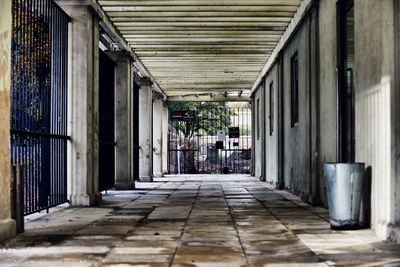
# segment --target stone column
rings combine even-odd
[[[153,121],[152,123],[153,117],[152,92],[151,83],[148,79],[144,79],[136,82],[140,85],[139,96],[139,181],[145,182],[146,181],[152,181],[153,167],[152,168],[153,158],[153,154],[152,150],[153,146],[152,129]]]
[[[98,188],[98,176],[99,144],[98,136],[99,122],[98,113],[99,107],[98,60],[99,28],[97,19],[90,10],[90,7],[75,1],[57,1],[72,19],[70,24],[69,33],[69,80],[70,102],[71,102],[69,115],[71,140],[69,186],[71,206],[88,206],[96,203],[102,198]]]
[[[169,113],[168,106],[166,102],[164,102],[163,105],[163,110],[162,115],[163,113],[162,124],[162,172],[163,174],[168,173],[168,132],[169,128],[168,124],[169,120]]]
[[[0,3],[0,242],[15,236],[16,232],[16,228],[15,221],[11,217],[11,199],[10,182],[11,184],[10,173],[10,100],[11,78],[11,57],[12,17],[11,0],[2,0]]]
[[[133,164],[132,159],[132,126],[131,122],[132,114],[132,101],[133,86],[132,61],[129,54],[118,53],[118,54],[114,56],[116,62],[115,73],[116,82],[115,85],[115,117],[116,149],[115,160],[116,174],[116,180],[115,187],[119,190],[128,190],[134,188],[134,182],[131,165]]]
[[[154,93],[153,96],[153,177],[161,177],[163,174],[162,166],[163,152],[163,100],[162,95]]]

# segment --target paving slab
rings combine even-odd
[[[329,212],[324,208],[311,206],[289,192],[276,190],[270,185],[246,175],[183,175],[158,178],[152,183],[137,183],[137,189],[128,191],[119,191],[109,190],[103,197],[103,201],[98,207],[82,208],[58,208],[50,214],[30,217],[26,222],[26,232],[0,246],[0,266],[38,266],[42,267],[53,266],[91,267],[114,266],[142,266],[159,267],[168,266],[186,267],[205,266],[209,267],[226,266],[232,267],[239,266],[317,267],[324,266],[400,266],[400,245],[381,241],[371,229],[362,229],[355,231],[334,231],[329,228]]]

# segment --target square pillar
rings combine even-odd
[[[153,177],[161,177],[163,174],[163,160],[162,162],[163,156],[163,117],[163,99],[162,95],[154,93],[153,96]]]
[[[11,49],[12,27],[12,0],[2,0],[0,3],[0,242],[10,238],[16,235],[16,226],[15,222],[11,217],[11,189],[10,154],[10,101],[11,79]]]
[[[168,106],[166,102],[163,102],[163,109],[162,116],[163,114],[162,121],[162,172],[163,174],[168,173],[169,166],[168,165],[168,144],[169,124],[168,126],[169,120],[169,113]]]
[[[71,206],[89,206],[95,204],[102,199],[99,190],[98,172],[99,150],[99,120],[98,116],[99,106],[99,29],[97,17],[91,11],[91,7],[74,1],[63,1],[57,1],[60,6],[64,9],[71,18],[69,30],[69,87],[70,97],[69,128],[71,136],[69,182],[70,202]]]
[[[116,60],[115,75],[116,80],[115,87],[115,135],[116,139],[115,170],[115,178],[116,176],[115,187],[118,190],[128,190],[134,188],[134,180],[132,170],[133,159],[132,155],[132,105],[133,83],[132,60],[129,54],[122,53],[118,53],[112,56]]]
[[[143,79],[136,82],[140,85],[139,96],[139,161],[139,181],[145,182],[152,181],[153,167],[153,112],[152,93],[151,82],[147,79]]]

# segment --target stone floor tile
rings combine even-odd
[[[380,241],[370,229],[354,231],[334,231],[330,229],[327,210],[320,207],[313,207],[288,192],[274,190],[272,186],[245,175],[183,175],[158,178],[152,183],[137,183],[136,190],[126,191],[108,191],[99,207],[81,208],[61,208],[50,214],[31,217],[26,225],[26,233],[20,235],[0,247],[0,266],[54,266],[58,267],[67,266],[77,267],[128,266],[180,266],[184,267],[203,266],[233,266],[276,266],[280,267],[309,266],[400,266],[400,245]]]

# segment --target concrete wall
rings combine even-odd
[[[101,198],[98,185],[98,147],[99,142],[98,138],[99,120],[98,116],[99,104],[99,80],[98,67],[99,61],[98,57],[99,29],[97,18],[89,10],[87,5],[79,3],[58,2],[72,19],[69,29],[69,73],[68,88],[70,92],[70,101],[71,101],[69,113],[71,139],[70,162],[69,188],[71,205],[76,206],[88,206],[97,203]]]
[[[151,86],[150,81],[146,80],[141,80],[136,82],[140,85],[139,96],[139,181],[152,181],[153,170],[152,165],[153,159],[153,133],[152,135],[153,127],[153,115],[152,94],[152,90]]]
[[[162,96],[157,94],[153,94],[153,162],[152,160],[153,166],[153,177],[161,177],[163,174],[163,103]]]
[[[284,75],[283,91],[285,96],[283,105],[285,106],[284,123],[285,130],[283,139],[284,145],[284,180],[285,188],[295,193],[308,200],[310,194],[309,181],[310,152],[309,131],[310,123],[309,116],[310,112],[309,107],[309,89],[308,84],[309,80],[308,51],[308,29],[306,23],[297,32],[283,53],[283,61],[284,65],[283,69]],[[299,65],[299,123],[293,126],[291,124],[291,59],[295,53],[297,53]]]
[[[252,106],[253,104],[254,123],[252,127],[254,128],[253,141],[254,145],[253,146],[254,154],[253,158],[254,164],[254,176],[262,180],[265,178],[263,173],[263,169],[265,165],[264,158],[265,151],[264,150],[264,144],[263,140],[265,137],[265,131],[264,127],[265,115],[264,109],[265,103],[264,90],[264,86],[262,83],[253,96],[253,101]],[[257,109],[257,103],[259,99],[259,106]],[[259,130],[256,129],[259,128]]]
[[[319,5],[318,14],[318,35],[317,44],[319,51],[318,55],[319,60],[317,62],[318,66],[318,89],[317,87],[319,105],[318,126],[319,131],[317,149],[318,162],[314,173],[319,181],[319,185],[317,184],[313,193],[316,198],[315,203],[321,202],[323,205],[327,206],[325,187],[323,179],[322,166],[322,162],[335,162],[337,158],[336,150],[337,142],[336,131],[337,133],[337,119],[335,115],[337,111],[337,105],[336,98],[337,92],[336,71],[337,61],[336,6],[336,1],[322,0]]]
[[[133,128],[131,121],[132,121],[132,105],[133,83],[132,62],[129,54],[123,54],[115,53],[114,57],[116,62],[115,73],[115,139],[116,143],[115,166],[115,179],[116,177],[115,185],[116,189],[120,189],[122,190],[134,188],[134,183],[132,167],[133,163],[132,152],[132,135],[131,135]]]
[[[266,75],[265,106],[266,128],[264,133],[265,139],[265,161],[267,182],[276,183],[281,179],[279,173],[282,165],[285,188],[312,203],[327,206],[326,195],[322,169],[323,162],[334,162],[338,160],[337,85],[336,73],[337,59],[337,46],[336,1],[322,0],[310,10],[282,51],[275,64]],[[366,162],[367,168],[365,194],[363,198],[362,219],[363,223],[370,223],[380,237],[400,242],[400,155],[400,93],[399,86],[400,55],[399,2],[390,0],[377,1],[371,0],[355,0],[355,52],[356,124],[356,161]],[[298,53],[299,65],[299,124],[291,127],[290,100],[290,58],[296,52]],[[269,83],[278,80],[274,84],[276,105],[275,109],[276,117],[283,116],[283,131],[281,137],[269,136]],[[255,140],[255,176],[260,177],[262,168],[262,161],[260,145],[262,138]],[[254,102],[262,96],[262,88],[255,92],[253,98]],[[278,119],[273,125],[281,130]],[[372,179],[369,192],[368,178]],[[278,93],[284,93],[281,99]]]
[[[284,188],[300,196],[306,201],[316,204],[327,205],[322,170],[323,162],[336,161],[336,38],[336,2],[327,0],[321,0],[319,6],[313,6],[305,17],[280,54],[274,65],[270,69],[265,78],[266,85],[265,96],[265,115],[266,119],[265,138],[265,156],[266,180],[280,188]],[[299,65],[299,123],[292,127],[291,122],[291,58],[297,52]],[[274,116],[274,133],[270,137],[269,124],[269,87],[271,82],[274,82]],[[256,155],[255,166],[260,168],[259,160]],[[255,98],[260,94],[257,90],[253,97]]]
[[[11,42],[12,32],[11,23],[12,19],[11,4],[12,0],[2,0],[0,3],[0,242],[12,237],[16,234],[15,221],[11,219],[11,205],[10,201],[11,197],[10,186],[10,104],[11,76]]]
[[[389,238],[400,243],[400,237],[399,178],[399,118],[399,87],[395,63],[399,58],[396,52],[396,45],[399,39],[395,39],[399,32],[398,21],[398,5],[397,1],[387,0],[378,1],[370,0],[355,0],[355,37],[356,53],[355,60],[356,70],[355,74],[356,86],[356,161],[366,162],[369,168],[372,180],[371,195],[371,225],[381,238]]]
[[[168,106],[166,102],[163,103],[162,122],[162,169],[162,173],[164,174],[168,173],[168,129],[169,115]]]
[[[265,160],[265,170],[266,181],[274,185],[277,185],[278,181],[279,155],[278,152],[279,145],[278,144],[278,120],[279,112],[278,93],[280,89],[279,78],[279,71],[278,73],[279,66],[275,65],[268,74],[265,79],[265,116],[266,120],[265,129],[265,149],[266,153]],[[273,100],[273,122],[272,129],[273,131],[271,136],[270,117],[270,108],[271,110],[270,102],[271,104],[270,98],[274,99]],[[273,84],[274,89],[272,90],[273,94],[271,94],[271,84]]]

